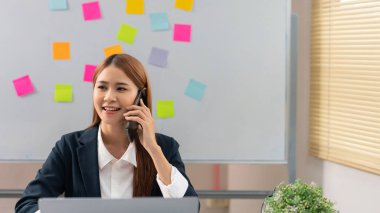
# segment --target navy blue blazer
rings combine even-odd
[[[84,130],[71,133],[65,135],[58,141],[40,170],[38,172],[35,179],[28,184],[20,199],[16,204],[15,209],[16,213],[35,213],[38,209],[38,199],[42,197],[57,197],[63,193],[67,197],[101,197],[99,175],[97,141],[98,126]],[[169,163],[176,167],[188,181],[189,185],[187,190],[184,196],[198,196],[185,173],[185,167],[178,150],[179,144],[173,138],[157,133],[156,138],[158,144],[161,148],[165,156]],[[163,196],[156,181],[154,180],[151,196]]]

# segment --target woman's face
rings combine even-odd
[[[138,92],[138,88],[131,79],[129,79],[123,71],[113,65],[110,65],[103,70],[98,76],[96,80],[95,85],[93,92],[93,103],[97,113],[101,119],[102,123],[113,124],[122,124],[126,121],[122,114],[126,112],[126,107],[132,105],[135,98]]]

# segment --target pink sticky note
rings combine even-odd
[[[96,1],[94,2],[83,3],[82,5],[82,7],[84,18],[84,20],[87,21],[91,20],[100,19],[101,18],[101,14],[99,4],[99,2]]]
[[[96,68],[96,66],[94,65],[87,65],[89,64],[85,65],[84,77],[83,80],[87,82],[92,82],[94,73]]]
[[[174,28],[173,40],[176,41],[186,42],[190,42],[191,38],[191,25],[185,24],[176,24],[175,23]]]
[[[14,86],[16,90],[18,96],[23,96],[31,93],[34,92],[34,88],[32,83],[29,77],[29,75],[26,75],[24,76],[14,80],[13,81]]]

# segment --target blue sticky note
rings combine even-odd
[[[156,66],[161,67],[167,67],[167,60],[169,52],[166,50],[158,48],[153,47],[150,54],[148,61],[148,63],[149,63]]]
[[[204,95],[206,87],[206,85],[202,83],[192,79],[188,81],[189,82],[185,92],[185,96],[186,95],[196,100],[201,101]]]
[[[57,10],[67,10],[68,8],[67,0],[49,0],[49,9],[54,11]]]
[[[168,17],[166,13],[151,13],[150,15],[151,27],[152,31],[157,31],[168,30],[169,28],[169,26]]]

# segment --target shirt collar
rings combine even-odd
[[[130,163],[135,167],[137,167],[136,158],[136,151],[135,144],[133,141],[131,144],[130,142],[126,151],[121,158],[121,160],[122,160],[126,161]]]
[[[109,162],[113,161],[117,161],[117,159],[110,153],[109,152],[105,146],[101,134],[101,129],[99,124],[98,137],[97,135],[98,143],[98,161],[99,169],[103,169]],[[135,145],[134,143],[130,143],[126,151],[120,159],[121,160],[125,161],[132,164],[135,167],[137,167],[136,158],[136,150]]]

